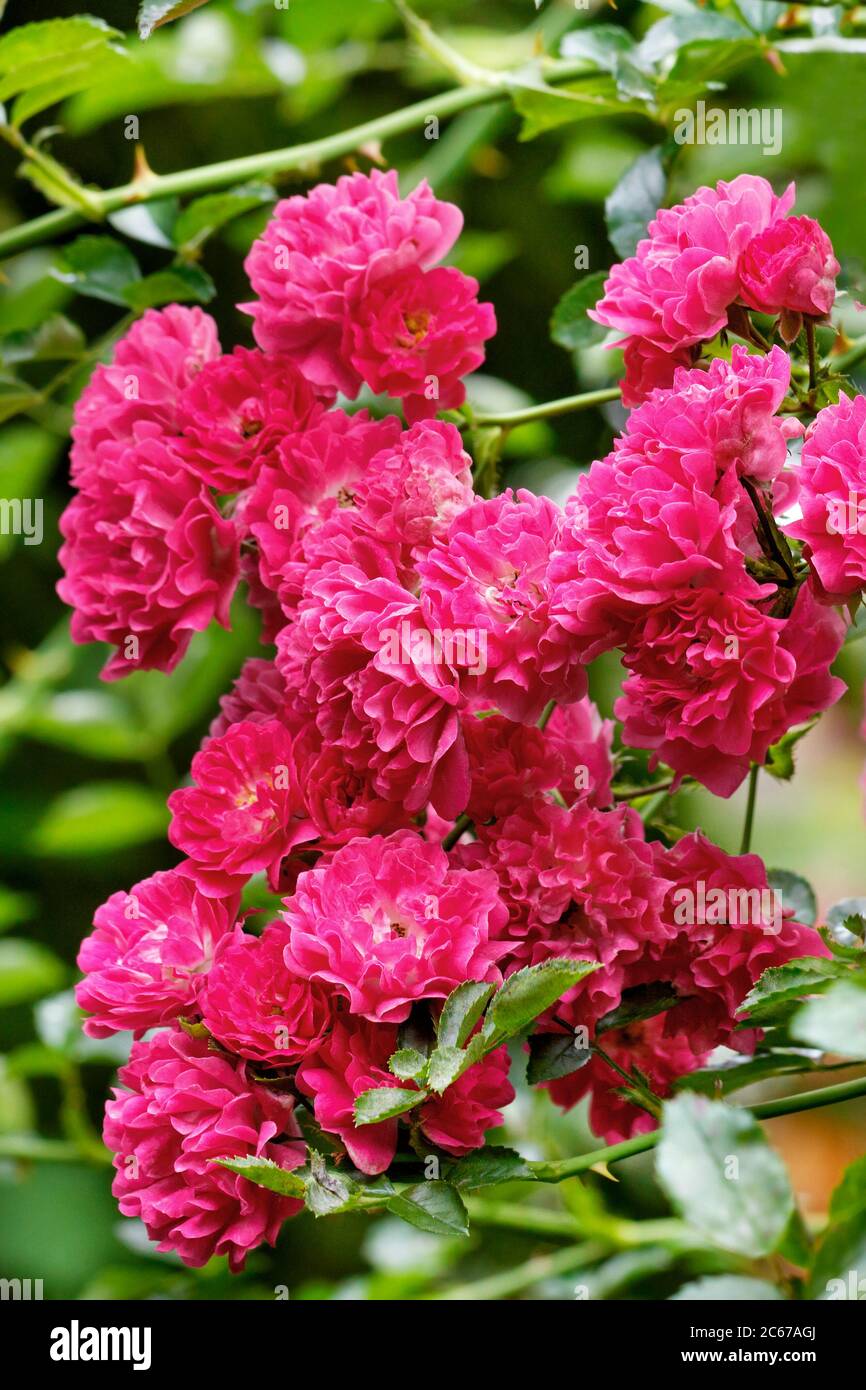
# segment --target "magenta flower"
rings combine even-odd
[[[483,344],[497,332],[493,305],[478,302],[478,282],[452,267],[423,271],[412,265],[385,279],[378,279],[356,305],[346,323],[345,353],[353,368],[373,391],[401,399],[406,419],[411,423],[463,405],[466,394],[462,379],[482,365],[485,356]]]
[[[711,339],[726,326],[729,306],[735,302],[740,291],[738,268],[742,252],[750,240],[784,217],[794,202],[794,184],[779,198],[765,179],[744,173],[729,183],[721,181],[714,188],[702,187],[676,207],[660,210],[648,229],[648,236],[639,243],[635,255],[614,266],[604,288],[604,295],[589,317],[630,337],[642,338],[668,352]]]
[[[233,352],[208,362],[182,393],[177,410],[183,430],[182,453],[192,470],[206,482],[222,492],[235,492],[252,484],[263,461],[272,457],[281,438],[305,427],[321,408],[308,384],[291,360],[236,346]]]
[[[221,517],[206,487],[192,474],[168,442],[137,425],[135,443],[103,442],[98,449],[98,467],[61,517],[60,528],[65,539],[58,558],[66,574],[57,585],[60,597],[74,609],[70,627],[75,642],[104,641],[119,648],[103,669],[103,679],[114,680],[135,670],[172,670],[184,654],[194,633],[205,629],[214,618],[228,628],[230,603],[239,574],[239,539],[234,523]]]
[[[216,1159],[253,1156],[272,1161],[288,1171],[304,1163],[305,1151],[293,1113],[293,1098],[275,1094],[248,1079],[246,1067],[211,1051],[206,1040],[191,1038],[181,1032],[160,1031],[151,1041],[134,1043],[128,1064],[118,1073],[122,1085],[106,1105],[103,1139],[114,1155],[116,1174],[112,1189],[123,1215],[140,1218],[159,1251],[175,1251],[188,1266],[201,1267],[214,1255],[227,1255],[231,1272],[242,1271],[248,1252],[263,1243],[273,1244],[285,1219],[299,1212],[302,1202],[278,1195],[218,1165]]]
[[[131,445],[138,436],[137,426],[146,425],[153,434],[175,435],[180,431],[183,412],[180,408],[181,395],[205,365],[219,357],[220,348],[215,321],[199,308],[173,304],[161,310],[148,310],[116,344],[110,365],[98,365],[75,406],[72,434],[71,473],[75,486],[84,487],[98,478],[100,472],[99,449],[106,440]]]
[[[444,998],[463,980],[497,980],[496,958],[502,952],[495,939],[507,915],[499,896],[494,873],[452,869],[441,847],[424,842],[414,831],[403,830],[386,837],[357,838],[336,852],[327,864],[300,875],[294,896],[287,900],[284,915],[291,931],[286,951],[287,964],[304,977],[330,983],[349,1001],[350,1011],[376,1022],[400,1022],[407,1017],[415,999]]]
[[[464,449],[460,432],[451,424],[430,420],[420,422],[383,447],[372,459],[360,478],[354,492],[355,517],[359,525],[390,547],[401,547],[401,563],[408,570],[427,553],[434,540],[445,536],[451,524],[475,499],[471,475],[472,460]]]
[[[774,618],[741,599],[708,589],[650,611],[626,651],[623,661],[630,672],[614,711],[623,722],[623,739],[629,746],[653,750],[652,766],[660,759],[681,775],[692,775],[718,795],[729,797],[745,778],[752,762],[762,763],[770,746],[793,726],[811,718],[836,702],[847,687],[829,672],[844,638],[845,624],[835,611],[818,603],[808,585],[801,588],[789,619]]]
[[[328,563],[320,574],[311,576],[299,612],[300,642],[291,631],[278,641],[278,664],[295,671],[302,646],[304,692],[323,737],[346,748],[354,759],[363,756],[373,774],[375,789],[388,800],[402,801],[410,814],[422,810],[429,800],[442,815],[453,818],[464,810],[469,792],[468,767],[459,714],[461,699],[448,645],[443,646],[424,623],[419,600],[399,583],[386,550],[372,543],[356,547],[357,564]]]
[[[355,1127],[354,1102],[364,1091],[403,1084],[388,1070],[388,1060],[399,1047],[397,1027],[372,1023],[360,1018],[341,1018],[317,1053],[306,1058],[298,1069],[297,1082],[300,1091],[313,1099],[316,1122],[328,1133],[336,1134],[345,1146],[351,1160],[362,1173],[373,1175],[386,1171],[396,1151],[398,1123],[396,1119]]]
[[[256,341],[263,349],[291,354],[304,377],[319,390],[337,390],[354,397],[360,385],[360,373],[347,361],[343,348],[344,328],[356,302],[381,280],[407,267],[429,268],[447,255],[462,229],[462,213],[454,206],[436,199],[424,181],[407,198],[400,198],[395,170],[368,174],[357,173],[339,178],[335,185],[319,184],[306,196],[295,196],[279,202],[261,238],[255,242],[245,264],[257,300],[242,307],[253,316]]]
[[[228,1050],[250,1060],[274,1066],[298,1061],[321,1044],[334,1019],[332,997],[324,986],[300,978],[287,968],[283,959],[289,933],[281,921],[268,925],[259,937],[248,934],[239,926],[221,942],[206,983],[201,1009],[203,1021],[213,1036]]]
[[[777,314],[783,310],[821,318],[829,313],[835,298],[835,283],[840,267],[828,235],[815,220],[803,215],[776,221],[748,242],[742,253],[739,269],[741,296],[747,305],[764,313]]]
[[[237,899],[206,898],[176,870],[160,872],[134,886],[129,892],[116,892],[95,912],[93,932],[82,942],[77,963],[86,976],[75,988],[78,1005],[92,1016],[84,1021],[84,1032],[97,1039],[127,1028],[137,1035],[195,1011],[218,943],[232,927],[238,906]]]
[[[642,404],[655,389],[668,389],[673,386],[676,370],[681,367],[691,367],[693,354],[690,348],[684,347],[670,351],[660,348],[651,342],[640,338],[631,337],[622,344],[625,370],[625,376],[621,384],[621,403],[629,408]]]
[[[253,874],[266,870],[271,887],[277,888],[282,860],[297,845],[315,837],[315,831],[306,814],[302,792],[298,784],[291,734],[281,722],[254,723],[249,721],[230,726],[224,735],[210,740],[193,758],[191,772],[194,785],[176,790],[167,801],[173,817],[168,832],[171,842],[190,858],[179,867],[208,896],[219,897],[241,888]]]
[[[716,358],[709,370],[678,371],[671,391],[657,391],[630,415],[627,428],[605,460],[593,464],[566,507],[566,524],[550,567],[553,618],[577,638],[585,661],[628,640],[632,627],[651,608],[704,587],[738,598],[755,599],[767,592],[746,571],[744,550],[755,547],[755,512],[739,481],[745,476],[762,485],[776,480],[785,462],[790,426],[775,415],[787,388],[791,364],[779,348],[760,359],[735,346],[731,364]]]
[[[230,690],[219,699],[220,713],[212,722],[209,731],[209,737],[222,737],[232,725],[243,722],[266,723],[276,720],[284,724],[291,730],[299,729],[305,720],[298,710],[294,699],[274,661],[253,657],[247,659]]]
[[[352,1161],[361,1172],[372,1175],[386,1171],[393,1159],[398,1140],[398,1119],[356,1127],[353,1104],[365,1090],[404,1086],[388,1069],[388,1060],[399,1047],[397,1028],[354,1018],[339,1021],[321,1049],[301,1063],[297,1076],[299,1090],[313,1098],[315,1118],[325,1131],[339,1136]],[[502,1122],[501,1110],[515,1098],[513,1089],[508,1080],[509,1058],[504,1046],[471,1067],[440,1096],[432,1096],[411,1113],[428,1140],[458,1158],[483,1144],[486,1131]]]
[[[483,708],[482,700],[464,715],[463,725],[470,765],[471,789],[467,812],[475,824],[504,819],[526,799],[544,792],[556,792],[568,805],[583,796],[599,808],[608,805],[613,768],[611,758],[613,722],[601,720],[596,707],[586,698],[571,705],[557,707],[544,731],[532,725],[516,723]]]
[[[551,555],[559,541],[563,520],[562,511],[552,502],[523,490],[477,502],[454,520],[445,540],[438,542],[418,567],[421,578],[421,603],[428,627],[437,633],[463,636],[463,651],[456,654],[461,693],[489,700],[509,718],[529,722],[537,719],[549,699],[575,700],[585,694],[586,677],[561,629],[551,621],[548,571]]]
[[[266,588],[278,594],[284,610],[290,613],[296,606],[314,558],[313,545],[323,526],[354,507],[356,490],[370,469],[372,460],[382,451],[397,446],[401,434],[399,422],[392,417],[373,422],[365,411],[352,416],[334,409],[311,421],[305,430],[289,434],[283,439],[276,455],[261,471],[255,487],[242,506],[243,523],[257,542],[259,575]]]
[[[866,397],[859,395],[852,399],[842,394],[837,404],[822,409],[806,434],[797,476],[799,484],[798,501],[802,517],[784,527],[787,534],[805,543],[810,561],[826,593],[839,599],[851,596],[866,585]]]
[[[441,1096],[433,1096],[416,1111],[421,1131],[431,1142],[457,1158],[483,1145],[487,1131],[503,1123],[502,1110],[513,1101],[515,1092],[508,1078],[510,1060],[507,1047],[497,1049],[463,1073]]]

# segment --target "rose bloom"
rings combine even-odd
[[[271,888],[277,888],[282,860],[295,846],[316,836],[306,812],[294,762],[292,736],[282,723],[271,721],[264,723],[245,722],[230,726],[224,735],[210,740],[193,758],[191,771],[193,785],[175,790],[167,801],[173,817],[168,831],[170,842],[190,858],[179,867],[206,895],[218,897],[241,888],[253,874],[266,870]]]
[[[713,590],[698,590],[689,598],[651,610],[626,651],[623,661],[630,673],[614,709],[623,723],[623,740],[627,746],[652,749],[651,768],[661,759],[681,775],[692,775],[717,795],[730,797],[748,773],[751,763],[763,763],[768,749],[792,727],[823,711],[841,697],[846,685],[829,673],[844,638],[845,624],[835,611],[818,603],[808,585],[801,588],[789,619],[770,617],[754,605]]]
[[[72,481],[81,488],[100,474],[99,447],[105,440],[131,445],[136,437],[136,426],[145,422],[154,434],[176,435],[180,432],[182,413],[179,403],[184,391],[207,363],[219,358],[220,348],[215,321],[199,308],[172,304],[160,310],[148,309],[116,344],[110,364],[98,364],[75,405],[70,461]]]
[[[356,173],[339,178],[335,184],[320,183],[305,196],[297,195],[279,202],[262,236],[254,243],[245,265],[257,301],[240,307],[253,316],[256,341],[266,352],[280,351],[292,356],[300,372],[317,390],[340,391],[354,397],[361,383],[360,374],[346,358],[343,344],[345,325],[359,299],[381,280],[407,267],[430,268],[446,255],[458,237],[463,221],[459,208],[436,199],[424,181],[405,198],[400,198],[396,170],[368,174]]]
[[[66,574],[57,585],[59,596],[73,608],[71,631],[74,642],[104,641],[119,648],[102,671],[103,679],[115,680],[136,670],[173,670],[186,651],[193,633],[204,630],[214,618],[228,628],[229,608],[238,577],[239,538],[234,523],[221,517],[206,487],[191,473],[170,444],[144,426],[136,426],[136,442],[126,445],[116,441],[103,442],[98,451],[98,471],[67,507],[59,523],[64,539],[58,558]]]
[[[115,1176],[112,1191],[124,1216],[139,1217],[160,1252],[176,1252],[185,1264],[198,1269],[216,1255],[227,1255],[231,1272],[242,1271],[248,1252],[265,1242],[273,1245],[284,1221],[302,1208],[301,1201],[281,1196],[219,1165],[216,1159],[254,1156],[290,1171],[305,1162],[305,1148],[293,1112],[294,1098],[276,1094],[250,1080],[245,1063],[236,1063],[211,1050],[207,1041],[172,1031],[160,1031],[150,1041],[134,1043],[128,1064],[119,1070],[120,1086],[106,1105],[103,1139],[114,1155]]]
[[[859,395],[852,398],[842,395],[837,403],[822,409],[808,431],[802,450],[800,466],[796,471],[799,486],[797,500],[803,516],[783,528],[789,536],[804,542],[810,562],[826,594],[841,599],[848,598],[866,585],[866,397]]]
[[[416,423],[373,457],[355,486],[353,502],[359,525],[389,546],[400,548],[402,565],[408,570],[427,553],[434,539],[444,537],[454,519],[476,500],[472,484],[471,459],[464,449],[460,432],[454,425],[436,420]]]
[[[282,922],[269,924],[258,938],[238,927],[220,943],[202,1000],[202,1020],[214,1038],[230,1051],[249,1059],[273,1066],[298,1061],[321,1044],[334,1019],[331,995],[325,987],[300,978],[287,968],[283,960],[288,934]]]
[[[494,941],[507,916],[492,872],[453,870],[440,846],[426,843],[413,831],[403,830],[386,837],[357,838],[336,852],[326,865],[299,875],[295,895],[286,901],[284,917],[291,930],[285,960],[299,975],[331,984],[348,1000],[351,1011],[376,1022],[400,1022],[407,1018],[414,1001],[424,998],[445,998],[458,984],[468,980],[497,981],[500,977],[495,962],[502,949]]]
[[[803,215],[778,220],[748,242],[742,253],[739,269],[741,297],[748,306],[765,313],[776,314],[783,310],[821,318],[829,313],[835,299],[835,283],[840,267],[828,236],[815,220]]]
[[[399,1047],[397,1028],[353,1018],[340,1020],[316,1055],[308,1057],[297,1070],[298,1090],[313,1098],[315,1118],[324,1131],[338,1135],[356,1168],[371,1176],[385,1171],[393,1160],[398,1140],[398,1119],[356,1127],[353,1108],[358,1097],[369,1089],[404,1086],[388,1069],[388,1060]],[[486,1131],[502,1122],[501,1110],[513,1100],[515,1092],[508,1081],[509,1055],[503,1046],[469,1069],[440,1096],[433,1096],[409,1114],[431,1142],[457,1158],[483,1145]]]
[[[454,268],[439,267],[425,272],[412,265],[385,279],[378,279],[353,309],[345,324],[345,355],[372,391],[400,399],[409,424],[463,404],[466,394],[462,379],[482,365],[485,357],[483,343],[496,333],[496,320],[492,304],[478,302],[478,282]]]
[[[182,393],[177,411],[184,434],[180,449],[193,471],[221,492],[235,492],[253,483],[263,460],[271,456],[282,437],[305,427],[320,407],[311,389],[291,360],[236,346],[233,352],[208,362]]]
[[[159,872],[135,885],[128,893],[116,892],[95,912],[93,932],[82,942],[77,963],[86,976],[76,987],[76,1001],[90,1016],[82,1025],[87,1036],[101,1038],[127,1028],[138,1035],[195,1010],[218,943],[232,927],[238,905],[238,899],[210,899],[201,895],[193,884],[175,870]]]
[[[265,467],[242,507],[242,521],[257,543],[259,578],[267,589],[277,594],[287,614],[295,607],[309,572],[312,555],[305,550],[305,539],[320,530],[324,523],[353,508],[356,490],[370,469],[372,460],[384,449],[400,447],[400,423],[392,417],[374,422],[364,410],[352,416],[334,409],[314,419],[306,429],[287,434]]]
[[[611,758],[613,722],[602,721],[595,706],[587,697],[573,704],[556,708],[545,729],[516,723],[484,707],[481,701],[464,715],[463,726],[469,755],[472,784],[467,813],[475,823],[504,818],[519,806],[522,801],[544,792],[556,791],[568,804],[583,796],[599,808],[609,804],[613,768]]]
[[[420,812],[430,801],[442,815],[454,818],[464,810],[469,790],[468,767],[459,714],[461,699],[454,670],[423,620],[419,599],[400,584],[391,555],[373,542],[352,546],[356,563],[330,563],[308,577],[296,632],[290,630],[278,640],[278,664],[294,671],[300,662],[303,672],[302,694],[315,713],[322,738],[346,748],[356,767],[361,757],[372,773],[376,791],[390,801],[401,801],[410,813]]]
[[[232,688],[219,699],[220,712],[210,724],[209,737],[222,737],[231,725],[245,721],[256,723],[266,723],[277,720],[296,733],[306,722],[307,714],[299,708],[295,692],[289,689],[284,678],[273,660],[251,657],[246,660]]]
[[[561,510],[549,500],[522,490],[475,503],[453,521],[446,539],[437,543],[419,566],[422,608],[428,627],[435,632],[463,635],[465,651],[455,651],[461,694],[491,700],[509,719],[534,723],[550,699],[580,699],[586,690],[585,672],[574,658],[573,645],[551,620],[548,570],[551,554],[559,542],[563,519]]]
[[[716,359],[708,371],[678,369],[671,391],[654,391],[647,402],[631,413],[626,430],[605,460],[593,463],[569,502],[560,543],[551,560],[552,616],[575,639],[585,661],[630,639],[631,629],[650,608],[700,588],[715,589],[732,597],[755,599],[773,590],[759,585],[745,569],[744,552],[754,541],[755,513],[739,479],[747,475],[756,484],[774,484],[785,463],[791,426],[775,415],[787,389],[791,364],[780,348],[759,359],[735,345],[731,363]]]
[[[304,787],[308,814],[318,834],[318,848],[324,851],[336,848],[357,836],[388,832],[411,825],[411,815],[400,801],[384,799],[376,790],[374,772],[369,763],[370,749],[353,749],[323,740],[314,723],[309,722],[295,743],[295,752],[300,785]]]
[[[622,343],[625,372],[621,385],[621,403],[628,408],[642,404],[656,388],[668,389],[673,385],[675,373],[678,367],[691,367],[693,354],[690,348],[681,348],[671,351],[667,351],[644,339],[633,337]]]
[[[478,844],[468,846],[458,861],[492,867],[499,876],[501,895],[509,910],[507,933],[521,964],[536,963],[530,952],[536,941],[548,941],[552,930],[561,948],[553,953],[600,961],[607,965],[621,957],[639,954],[650,940],[664,940],[671,934],[659,915],[665,886],[659,880],[639,816],[629,808],[600,812],[583,800],[567,809],[539,798],[522,802],[512,814],[490,825],[476,826]],[[514,960],[506,956],[505,969]]]
[[[709,340],[727,325],[728,309],[740,292],[739,261],[747,242],[783,218],[793,204],[795,191],[793,183],[780,198],[765,179],[744,173],[730,182],[719,181],[715,188],[702,187],[676,207],[659,211],[633,256],[614,266],[605,284],[603,297],[588,316],[631,337],[641,338],[668,352]]]

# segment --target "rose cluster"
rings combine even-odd
[[[793,183],[778,197],[766,179],[746,174],[712,188],[703,187],[674,208],[660,210],[633,255],[613,268],[604,288],[604,296],[589,315],[598,322],[621,332],[626,371],[622,396],[625,405],[638,405],[654,387],[672,385],[676,367],[690,365],[700,345],[743,320],[743,307],[778,318],[786,341],[795,339],[805,319],[825,319],[833,304],[839,265],[827,234],[815,220],[804,216],[788,217],[796,195]]]
[[[520,969],[564,956],[596,967],[535,1022],[533,1053],[580,1035],[592,1059],[547,1081],[562,1106],[589,1095],[593,1127],[613,1141],[656,1123],[641,1095],[661,1096],[721,1044],[747,1049],[755,1036],[735,1031],[737,1007],[765,967],[824,950],[818,936],[779,907],[757,855],[730,857],[698,833],[664,845],[614,793],[613,727],[588,700],[586,667],[601,650],[622,647],[627,674],[617,709],[625,742],[727,796],[780,736],[837,699],[842,685],[828,673],[845,629],[831,602],[853,584],[859,551],[821,544],[819,496],[854,476],[858,402],[824,411],[806,438],[799,472],[787,466],[788,445],[801,431],[785,407],[791,365],[781,348],[680,367],[634,411],[607,459],[593,464],[565,509],[526,490],[479,497],[458,424],[434,416],[458,405],[495,325],[472,280],[438,263],[455,242],[462,218],[423,186],[401,199],[393,175],[353,175],[281,203],[247,261],[256,347],[221,353],[210,318],[180,306],[146,314],[94,376],[77,407],[72,459],[76,495],[65,516],[61,592],[74,608],[73,636],[113,643],[106,678],[143,668],[173,669],[194,633],[227,613],[241,577],[271,651],[246,661],[169,808],[178,864],[105,902],[81,951],[78,996],[93,1037],[130,1029],[137,1039],[105,1118],[121,1211],[141,1217],[152,1238],[193,1265],[226,1253],[233,1269],[300,1207],[296,1199],[250,1180],[223,1160],[266,1160],[288,1171],[306,1163],[299,1116],[364,1175],[385,1172],[400,1145],[456,1159],[481,1146],[513,1097],[508,1049],[495,1047],[405,1115],[359,1125],[354,1105],[366,1091],[400,1085],[390,1059],[437,1022],[448,995],[468,981],[499,985]],[[779,308],[826,313],[832,254],[814,267],[813,243],[761,179],[743,179],[659,216],[632,267],[615,270],[600,315],[620,296],[634,341],[674,354],[719,330],[732,303],[801,296]],[[260,930],[242,895],[255,877],[281,898],[279,914]],[[345,409],[363,384],[402,402],[403,416]],[[800,488],[802,521],[779,525]]]

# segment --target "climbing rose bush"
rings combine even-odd
[[[346,1210],[397,1157],[432,1158],[446,1175],[501,1122],[529,1050],[529,1078],[566,1109],[587,1097],[592,1128],[611,1143],[655,1127],[659,1101],[723,1045],[749,1054],[762,1035],[738,1026],[743,999],[767,968],[828,953],[823,939],[777,896],[757,855],[731,856],[699,833],[683,835],[647,815],[653,781],[666,792],[691,779],[727,797],[783,738],[836,702],[845,687],[830,671],[848,627],[842,606],[866,585],[862,530],[845,525],[850,497],[866,484],[863,398],[819,402],[792,372],[792,326],[808,333],[831,312],[838,265],[826,234],[760,177],[743,175],[659,212],[634,255],[613,269],[593,315],[624,347],[626,421],[607,456],[591,464],[564,507],[528,491],[492,490],[465,402],[465,377],[480,365],[496,319],[474,281],[441,263],[459,236],[462,214],[423,185],[401,198],[394,173],[353,174],[281,202],[247,258],[254,344],[223,353],[208,315],[179,305],[146,313],[95,372],[77,407],[59,592],[73,609],[73,637],[113,646],[103,677],[176,666],[194,634],[244,600],[260,612],[264,653],[245,661],[169,806],[177,866],[108,898],[81,949],[78,999],[92,1037],[130,1029],[137,1038],[105,1117],[120,1210],[142,1219],[152,1240],[194,1266],[224,1252],[234,1270],[303,1205]],[[626,670],[612,722],[587,698],[588,665],[616,648]],[[375,413],[349,408],[363,386],[389,397]],[[628,759],[644,779],[628,786]]]

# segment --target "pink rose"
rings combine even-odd
[[[783,310],[818,317],[828,314],[835,298],[835,280],[841,269],[828,236],[814,219],[803,215],[777,220],[747,243],[739,263],[741,296],[748,306],[765,313],[776,314]]]

